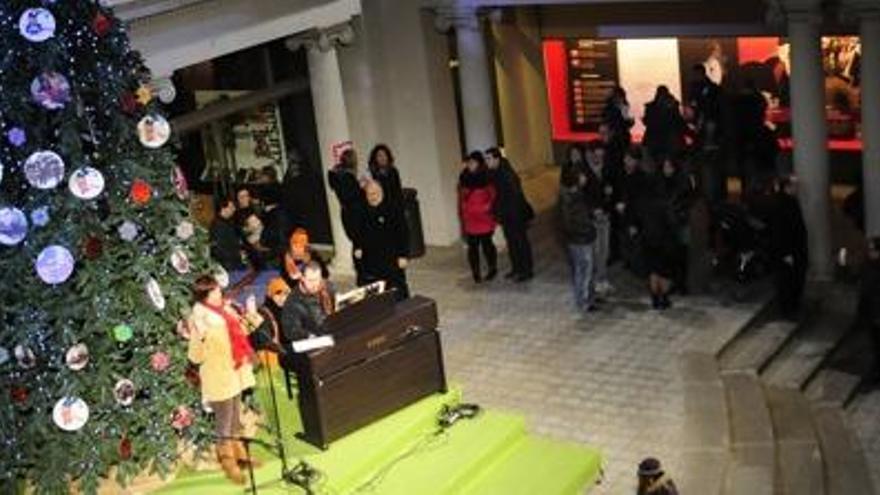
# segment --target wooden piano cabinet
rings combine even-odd
[[[324,450],[332,442],[402,408],[434,393],[446,391],[446,382],[439,334],[436,329],[436,304],[427,298],[414,298],[398,304],[394,313],[380,322],[349,330],[337,338],[337,345],[326,352],[317,351],[306,356],[306,362],[298,377],[300,385],[299,405],[304,430],[300,436],[306,441]],[[360,359],[352,361],[353,355],[359,355]]]

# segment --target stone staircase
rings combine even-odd
[[[857,394],[873,365],[869,334],[852,326],[855,295],[852,288],[840,286],[824,286],[811,289],[803,316],[797,322],[777,321],[769,304],[717,353],[689,352],[682,355],[681,370],[685,388],[685,422],[687,426],[682,473],[678,478],[682,492],[717,495],[871,495],[875,492],[860,444],[846,425],[844,410]]]

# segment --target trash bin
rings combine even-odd
[[[408,232],[408,258],[417,258],[425,255],[425,244],[420,213],[420,208],[416,190],[412,188],[403,188],[403,205],[405,220]]]

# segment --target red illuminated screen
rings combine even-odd
[[[550,107],[553,139],[559,141],[583,141],[595,136],[595,102],[605,97],[600,94],[583,95],[590,91],[604,91],[607,86],[600,81],[615,81],[627,90],[632,109],[638,119],[645,102],[649,100],[657,84],[666,84],[680,101],[685,101],[690,67],[699,62],[706,66],[711,77],[732,95],[747,81],[753,82],[768,100],[767,122],[776,128],[781,144],[787,148],[791,146],[788,92],[788,46],[784,39],[773,37],[746,37],[740,38],[695,39],[611,40],[617,46],[593,51],[594,40],[553,39],[543,41],[546,82]],[[829,129],[829,147],[834,150],[861,151],[859,136],[860,94],[858,70],[860,59],[860,46],[857,37],[824,37],[822,42]],[[640,123],[632,134],[636,140],[641,138]],[[603,60],[610,54],[617,59],[612,64]]]

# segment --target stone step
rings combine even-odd
[[[858,441],[851,433],[846,425],[843,413],[838,406],[816,405],[811,408],[825,467],[825,483],[827,495],[871,495],[875,493],[862,449]]]
[[[775,479],[775,449],[773,425],[761,382],[754,372],[723,372],[722,379],[726,393],[731,427],[731,455],[723,486],[722,493],[726,495],[773,495]]]
[[[685,429],[682,448],[686,452],[709,451],[726,451],[729,447],[729,433],[730,429],[727,411],[727,401],[723,384],[712,354],[691,352],[682,355],[682,372],[684,391],[685,417]]]
[[[799,390],[769,386],[765,390],[773,426],[776,445],[777,485],[779,495],[824,495],[823,464],[817,436],[813,424],[809,402]]]
[[[797,323],[785,320],[779,321],[770,321],[764,320],[746,330],[741,334],[728,346],[724,350],[719,357],[719,364],[722,370],[744,370],[760,373],[770,362],[773,358],[782,348],[787,341],[794,335],[798,328]]]
[[[680,494],[720,495],[728,492],[722,492],[723,484],[725,479],[729,456],[727,451],[716,451],[705,450],[699,451],[684,452],[681,456],[681,472],[674,477]]]
[[[762,373],[762,379],[768,384],[783,387],[802,389],[820,368],[829,355],[843,338],[846,333],[850,317],[844,312],[836,308],[824,308],[819,314],[805,323],[804,327],[788,342]]]
[[[711,495],[720,495],[729,455],[729,435],[730,429],[727,411],[727,402],[717,363],[713,354],[700,352],[685,352],[680,359],[680,372],[683,380],[685,413],[684,418],[684,433],[681,447],[682,455],[681,473],[675,479],[682,493],[695,493]]]
[[[872,347],[873,341],[869,329],[862,327],[856,327],[849,332],[841,343],[826,361],[823,367],[809,382],[805,390],[807,397],[815,402],[841,407],[846,407],[856,395],[861,385],[871,374],[876,366],[874,353],[869,351]]]

